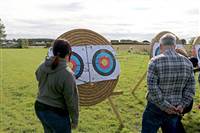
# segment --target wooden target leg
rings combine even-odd
[[[147,72],[147,70],[143,75],[142,77],[136,85],[132,90],[132,94],[134,94],[135,91],[139,86],[146,76]]]
[[[123,128],[124,127],[123,122],[119,113],[119,112],[113,102],[111,98],[112,97],[108,97],[109,102],[113,110],[113,111],[117,117],[117,119],[118,119],[120,123],[120,127]]]

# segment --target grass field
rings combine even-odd
[[[35,69],[36,69],[38,64],[42,61],[46,54],[47,49],[0,49],[0,92],[0,99],[1,97],[0,106],[0,133],[42,133],[43,131],[42,127],[35,115],[33,106],[35,99],[37,91],[37,83],[34,76]],[[119,123],[112,111],[112,110],[107,100],[94,106],[88,107],[81,107],[79,128],[73,131],[75,133],[138,133],[141,128],[141,120],[143,111],[146,104],[145,96],[146,90],[146,81],[144,81],[136,91],[134,95],[131,94],[131,90],[146,70],[149,58],[149,55],[141,54],[127,53],[127,51],[119,51],[118,55],[120,63],[121,69],[121,74],[119,82],[115,90],[122,90],[124,93],[120,96],[114,96],[113,99],[115,103],[118,108],[123,120],[125,127],[122,129],[119,128]],[[200,90],[198,86],[196,93],[195,102],[193,110],[188,114],[184,116],[183,124],[186,128],[188,133],[200,133],[200,110],[197,110],[196,106],[200,101]]]

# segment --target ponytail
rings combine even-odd
[[[52,64],[51,65],[51,69],[53,70],[58,66],[59,62],[59,56],[55,56],[55,58]]]

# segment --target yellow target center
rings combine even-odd
[[[102,65],[104,66],[108,65],[108,61],[105,59],[102,60]]]
[[[73,68],[73,64],[70,62],[68,62],[67,65],[72,69]]]

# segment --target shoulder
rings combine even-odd
[[[45,65],[45,64],[43,60],[37,67],[36,71],[43,69]]]
[[[161,55],[158,55],[152,58],[151,59],[149,63],[149,64],[152,63],[154,63],[152,64],[159,62],[157,61],[164,60],[166,58],[164,54],[159,54]]]
[[[75,80],[74,72],[68,67],[67,67],[61,71],[62,76],[66,78],[64,79],[71,80]]]
[[[192,63],[188,58],[180,54],[178,54],[179,58],[181,58],[185,63],[193,68],[193,64]]]
[[[73,71],[68,68],[64,69],[63,69],[62,75],[64,75],[62,77],[64,81],[64,85],[65,85],[70,88],[75,88],[72,86],[76,86],[76,79],[73,72],[71,72]]]

